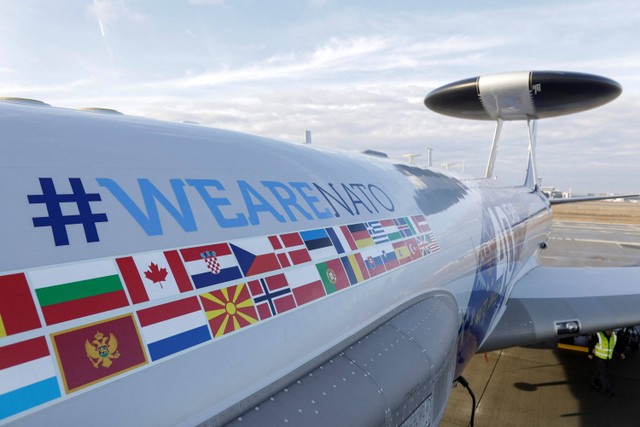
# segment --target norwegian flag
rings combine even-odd
[[[247,282],[257,311],[261,320],[268,318],[292,309],[296,307],[296,303],[291,289],[284,274],[278,274],[276,275]]]

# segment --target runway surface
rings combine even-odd
[[[463,373],[477,398],[475,418],[475,427],[501,426],[640,426],[640,351],[627,352],[627,360],[613,360],[611,376],[616,396],[607,399],[603,392],[593,389],[589,383],[594,371],[594,362],[588,359],[585,352],[557,348],[555,343],[546,343],[537,347],[518,347],[476,355]],[[631,225],[554,221],[552,232],[542,260],[547,265],[599,266],[640,266],[640,225]],[[459,385],[452,391],[441,427],[468,426],[471,414],[472,401],[466,389]],[[575,343],[587,345],[582,337]]]

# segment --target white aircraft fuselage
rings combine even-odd
[[[228,422],[323,364],[406,309],[422,301],[445,299],[434,307],[448,307],[450,321],[430,320],[423,333],[450,337],[428,344],[446,356],[424,364],[433,372],[419,381],[445,384],[443,390],[431,390],[402,417],[408,416],[421,402],[428,402],[429,424],[439,421],[451,386],[494,325],[515,280],[536,265],[539,245],[546,240],[550,225],[550,203],[535,189],[500,185],[496,180],[464,180],[444,170],[424,169],[397,161],[306,146],[188,124],[176,124],[120,115],[0,102],[2,209],[0,257],[0,290],[19,282],[32,302],[19,322],[9,318],[17,313],[0,311],[5,324],[0,350],[22,355],[19,344],[33,340],[45,347],[37,365],[3,366],[8,381],[0,392],[4,422],[19,424],[83,424],[100,411],[110,414],[103,424],[163,425]],[[23,401],[21,408],[8,406],[27,384],[11,375],[15,366],[41,373],[48,386],[34,390],[39,399]],[[67,283],[87,283],[97,277],[112,277],[111,289],[85,294]],[[166,314],[182,301],[191,308],[175,308],[178,321]],[[415,384],[402,384],[399,393],[407,396]]]

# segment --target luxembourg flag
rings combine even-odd
[[[137,312],[142,330],[142,334],[147,345],[151,359],[155,361],[205,342],[211,340],[211,335],[207,326],[206,319],[196,296],[172,302],[145,309]]]
[[[53,363],[46,341],[43,336],[26,341],[0,347],[0,420],[32,408],[61,396],[60,390]]]
[[[134,304],[151,300],[158,299],[188,291],[193,289],[188,275],[177,251],[167,251],[136,255],[128,257],[116,259],[118,266],[123,277],[130,296]]]

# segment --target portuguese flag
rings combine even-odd
[[[28,273],[31,285],[34,289],[45,319],[46,323],[50,325],[107,311],[125,306],[129,304],[115,264],[113,260],[100,260],[36,270]]]

